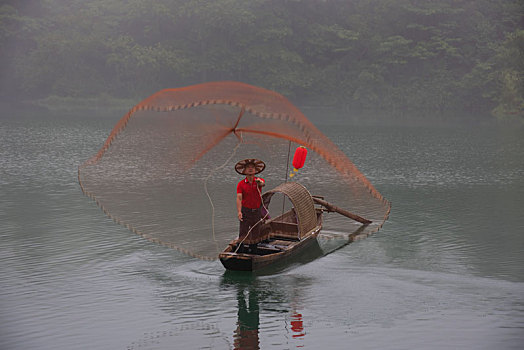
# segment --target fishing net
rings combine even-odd
[[[81,165],[78,170],[79,183],[84,193],[95,200],[105,213],[134,232],[148,239],[202,259],[215,259],[230,241],[238,236],[238,221],[236,211],[236,185],[242,178],[233,168],[238,161],[247,158],[260,158],[266,163],[266,170],[260,176],[265,179],[268,190],[288,180],[288,168],[295,148],[302,145],[308,149],[306,164],[293,179],[306,187],[310,193],[372,221],[370,225],[363,226],[359,223],[334,213],[324,214],[324,239],[335,237],[351,240],[369,235],[379,229],[388,216],[390,205],[344,154],[283,96],[271,91],[237,82],[213,82],[175,89],[161,90],[133,107],[116,125],[98,153]],[[270,205],[270,215],[275,216],[290,205],[284,199],[273,198]]]

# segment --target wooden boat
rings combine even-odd
[[[332,205],[321,198],[312,196],[304,186],[294,181],[281,184],[275,188],[266,192],[262,196],[264,205],[267,209],[274,193],[281,193],[289,199],[293,207],[283,214],[265,221],[261,228],[261,239],[256,245],[244,246],[239,238],[232,240],[223,252],[219,254],[219,258],[224,267],[229,270],[246,271],[255,271],[280,263],[284,263],[314,245],[318,246],[317,237],[322,227],[322,215],[324,211],[335,211],[365,224],[371,223],[370,221]],[[322,205],[322,207],[315,207],[315,203]]]

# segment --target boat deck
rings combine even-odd
[[[275,237],[263,241],[256,244],[250,245],[243,245],[238,249],[237,253],[242,254],[264,255],[271,254],[279,252],[284,251],[295,245],[300,240],[296,239],[292,239],[285,237]],[[232,246],[232,252],[236,251],[238,242]],[[256,246],[255,251],[253,248]]]

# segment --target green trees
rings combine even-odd
[[[518,117],[522,118],[524,113],[524,84],[523,80],[524,64],[524,30],[519,29],[514,32],[507,34],[504,43],[493,60],[495,69],[493,69],[491,74],[496,84],[493,95],[498,103],[492,114],[502,119],[514,117]]]
[[[276,90],[301,104],[343,107],[353,109],[395,112],[493,111],[498,117],[523,115],[523,7],[518,1],[470,0],[413,1],[409,0],[162,0],[156,1],[136,0],[44,1],[28,0],[23,2],[6,1],[0,7],[0,89],[3,98],[42,98],[50,95],[88,97],[106,94],[118,97],[144,97],[162,88],[175,87],[211,80],[238,80]]]

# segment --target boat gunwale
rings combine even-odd
[[[224,251],[219,254],[219,258],[227,270],[228,268],[224,265],[224,261],[231,260],[245,263],[250,262],[252,268],[248,271],[255,271],[282,260],[289,256],[293,255],[299,249],[317,237],[322,228],[321,219],[319,216],[318,225],[311,230],[300,240],[294,241],[287,249],[283,249],[277,252],[262,255],[246,253],[236,253],[232,251],[235,245],[241,241],[237,239],[233,240]]]

